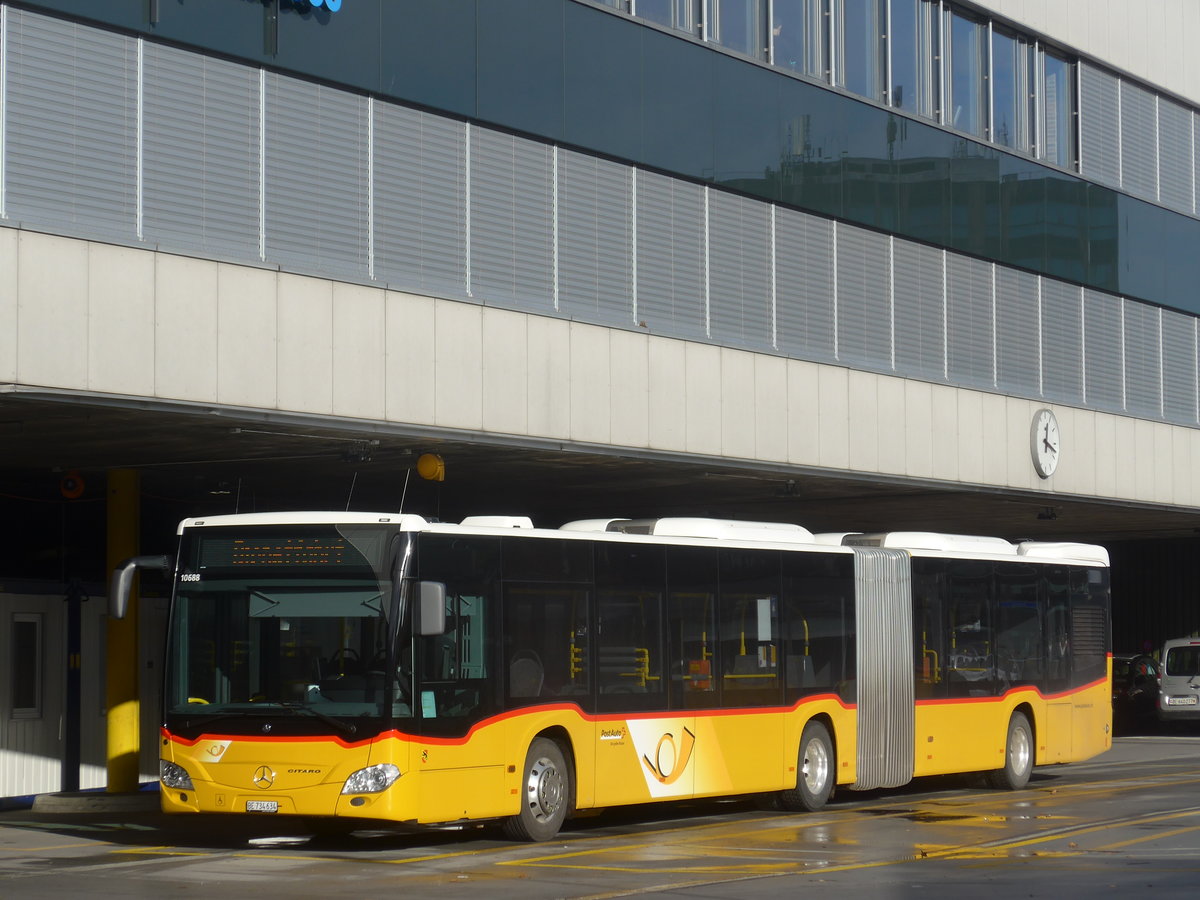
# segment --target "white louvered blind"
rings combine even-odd
[[[776,314],[778,347],[780,351],[800,358],[817,361],[834,359],[834,310],[833,225],[832,221],[781,207],[776,214]]]
[[[772,345],[771,269],[769,205],[735,195],[712,192],[710,196],[710,307],[712,339],[722,344],[751,349],[770,349]]]

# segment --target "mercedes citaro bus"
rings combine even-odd
[[[113,573],[113,615],[121,615],[136,568],[164,568],[173,578],[161,728],[161,799],[165,811],[308,817],[318,827],[379,821],[429,825],[493,819],[514,839],[549,840],[576,811],[679,798],[753,795],[784,809],[815,810],[836,790],[896,787],[922,775],[983,771],[999,788],[1022,789],[1034,766],[1085,759],[1110,747],[1109,581],[1105,549],[1085,544],[1027,542],[923,532],[821,535],[795,525],[693,518],[584,520],[544,530],[519,517],[471,517],[458,524],[430,522],[416,515],[319,512],[219,516],[182,521],[176,557],[134,557]]]

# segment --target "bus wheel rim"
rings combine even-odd
[[[1010,765],[1015,773],[1021,774],[1029,769],[1031,758],[1031,748],[1028,732],[1022,728],[1016,728],[1013,733],[1009,753]]]
[[[551,760],[541,757],[534,762],[528,774],[527,787],[530,813],[540,822],[544,822],[552,818],[561,806],[565,790],[563,775]]]
[[[815,795],[823,790],[828,778],[829,761],[825,746],[819,739],[811,739],[805,747],[803,763],[803,777],[805,785],[809,792]]]

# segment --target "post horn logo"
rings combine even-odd
[[[663,734],[659,740],[655,750],[655,758],[652,762],[648,755],[643,755],[643,762],[652,775],[662,784],[671,785],[679,779],[689,763],[695,743],[695,735],[686,726],[683,731],[677,748],[673,734],[669,732]]]
[[[267,789],[271,787],[275,779],[275,774],[273,770],[267,766],[263,765],[256,770],[253,777],[253,782],[259,789]]]

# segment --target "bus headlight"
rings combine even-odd
[[[194,789],[194,785],[187,771],[179,765],[160,759],[160,781],[164,787],[179,789]]]
[[[341,794],[377,793],[387,789],[400,775],[400,771],[396,766],[389,763],[385,763],[364,768],[352,773],[347,779],[342,789]]]

